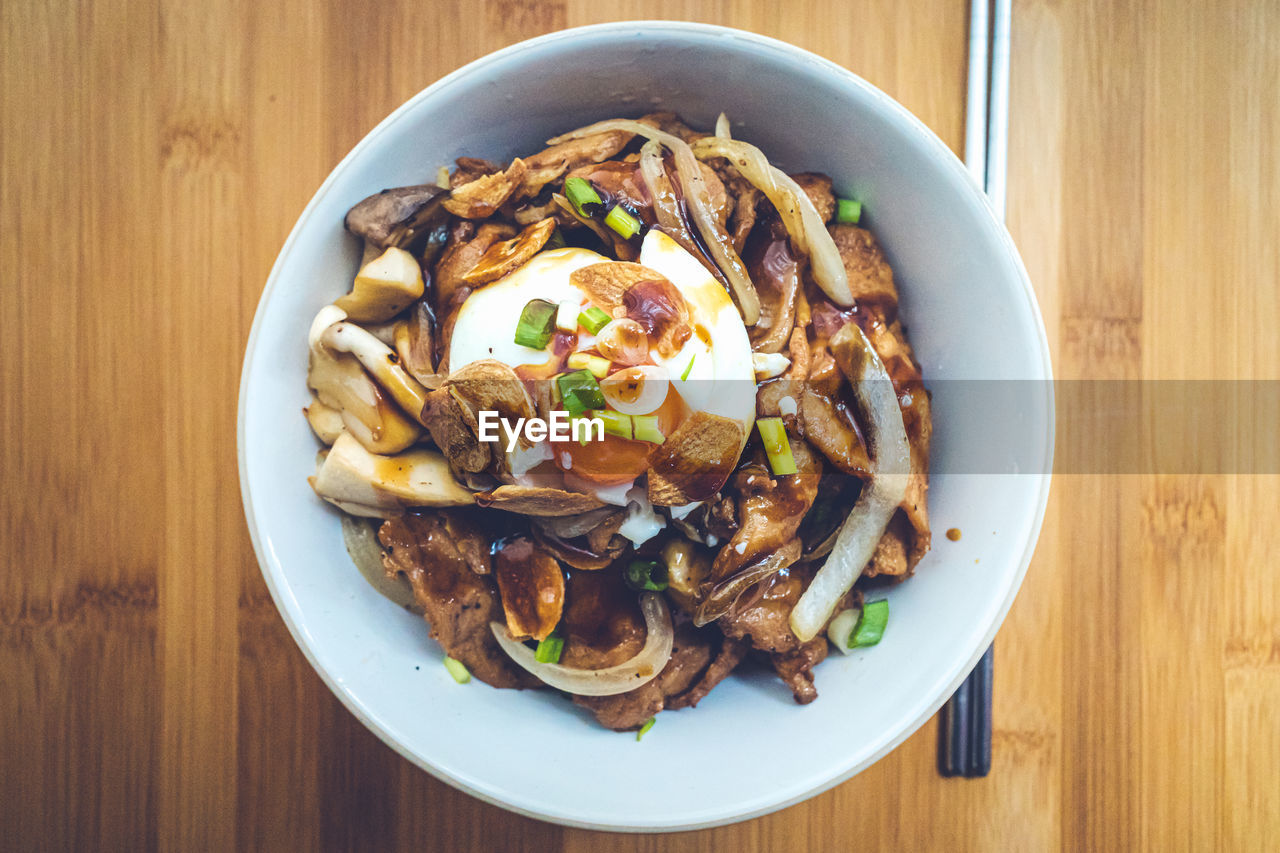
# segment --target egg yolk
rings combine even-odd
[[[564,464],[564,459],[559,452],[555,456],[557,465],[586,481],[599,485],[616,485],[632,481],[649,469],[651,455],[661,447],[649,442],[626,439],[606,433],[603,440],[590,440],[584,445],[574,441],[560,445],[568,453],[568,465]],[[688,408],[672,386],[663,403],[654,413],[658,418],[658,426],[664,436],[670,436],[687,416]]]

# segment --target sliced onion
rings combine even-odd
[[[600,354],[612,362],[627,365],[637,365],[649,358],[649,340],[645,329],[638,321],[624,317],[609,321],[597,334],[595,345]]]
[[[872,456],[871,477],[839,531],[831,553],[795,606],[790,617],[791,629],[801,641],[809,641],[820,631],[842,596],[851,588],[866,566],[906,491],[910,474],[909,446],[896,393],[883,363],[859,327],[850,321],[831,340],[833,352],[841,348],[841,336],[857,336],[851,343],[862,350],[860,363],[853,366],[861,375],[849,377],[855,399],[865,418],[869,448]]]
[[[547,141],[551,145],[608,131],[624,131],[655,140],[670,149],[675,156],[676,172],[687,206],[709,252],[728,280],[746,325],[754,326],[759,318],[760,308],[757,294],[744,265],[733,246],[731,237],[718,223],[712,210],[710,198],[698,161],[689,145],[678,137],[634,120],[615,119],[599,122]]]
[[[756,147],[744,142],[715,136],[702,138],[694,142],[691,150],[700,158],[720,156],[731,161],[747,181],[764,193],[777,210],[788,232],[799,248],[808,255],[816,282],[831,299],[841,306],[852,305],[853,299],[844,265],[833,240],[807,193],[788,175],[770,164],[764,154]]]
[[[772,576],[795,561],[798,549],[788,549],[784,547],[716,584],[694,614],[694,625],[700,627],[709,624],[732,610],[746,591],[758,583]],[[731,542],[724,547],[734,547]]]
[[[686,218],[681,211],[663,161],[661,143],[651,139],[642,146],[640,153],[639,170],[647,191],[652,201],[658,227],[679,245],[705,265],[727,285],[727,280],[713,262],[706,258],[693,236]]]
[[[377,538],[376,531],[379,522],[373,523],[344,514],[341,518],[341,526],[345,547],[352,560],[362,575],[378,592],[398,605],[405,607],[416,607],[416,602],[408,580],[398,574],[388,575],[382,559],[382,548]]]
[[[648,415],[660,408],[667,397],[670,382],[666,371],[654,365],[640,365],[617,371],[598,383],[608,404],[618,412],[629,415]]]
[[[651,591],[640,594],[640,606],[646,625],[647,635],[645,645],[636,656],[618,665],[598,670],[577,669],[558,664],[537,662],[534,651],[512,637],[504,624],[495,621],[490,623],[491,630],[498,643],[515,663],[551,687],[577,695],[602,696],[628,692],[646,684],[658,675],[670,659],[674,643],[674,634],[670,612],[662,596]]]

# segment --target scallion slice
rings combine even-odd
[[[796,466],[782,419],[777,417],[759,418],[756,423],[759,434],[764,446],[772,474],[779,476],[796,474],[798,470]]]
[[[604,433],[630,440],[633,436],[632,417],[616,411],[604,409],[590,412],[588,417],[599,418],[603,423]]]
[[[665,590],[668,585],[668,578],[666,566],[659,561],[643,559],[634,559],[629,564],[624,574],[627,585],[638,591],[652,591],[659,592]]]
[[[665,436],[659,427],[657,415],[632,415],[634,439],[662,445],[665,441]]]
[[[535,299],[526,304],[519,319],[514,338],[515,344],[541,350],[546,347],[554,334],[555,319],[558,307],[555,303],[540,299]]]
[[[542,663],[558,663],[563,651],[564,639],[558,632],[554,632],[540,641],[535,651],[535,659]]]
[[[835,220],[839,223],[850,224],[856,224],[859,222],[861,213],[861,203],[855,199],[837,199]]]
[[[607,376],[612,363],[606,358],[588,353],[574,352],[569,355],[567,365],[572,370],[586,369],[599,379]]]
[[[446,669],[458,684],[465,684],[469,682],[471,678],[469,671],[463,663],[451,657],[446,656],[442,661]]]
[[[637,732],[636,737],[637,742],[641,741],[642,737],[656,724],[656,717],[650,717],[640,728]]]
[[[681,381],[686,381],[691,372],[696,357],[696,353],[691,356],[689,361],[681,375]]]
[[[547,242],[544,248],[547,250],[566,248],[567,244],[562,232],[559,228],[556,228]]]
[[[575,300],[566,300],[559,303],[555,317],[555,325],[558,330],[568,333],[576,333],[577,327],[577,317],[580,306]]]
[[[602,199],[592,185],[585,179],[576,176],[567,178],[564,183],[564,194],[579,214],[585,217],[590,217],[594,211],[586,209],[590,206],[598,207],[603,204]]]
[[[605,217],[605,224],[618,234],[625,239],[629,239],[641,229],[641,222],[626,210],[621,204],[614,206]]]
[[[855,648],[873,646],[881,641],[889,615],[889,606],[886,598],[872,602],[868,602],[863,605],[862,612],[849,640],[849,648]]]
[[[586,370],[576,370],[572,372],[560,375],[556,380],[564,408],[572,415],[579,415],[591,409],[603,409],[606,402],[595,375]]]
[[[592,334],[596,334],[606,325],[611,321],[610,315],[598,307],[592,305],[587,308],[578,315],[578,323],[589,332]]]

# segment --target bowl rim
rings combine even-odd
[[[912,112],[862,77],[832,61],[788,42],[732,27],[688,21],[640,20],[576,26],[524,40],[470,61],[417,92],[378,123],[337,163],[303,209],[276,257],[256,307],[245,349],[238,393],[236,440],[239,478],[246,523],[260,569],[278,613],[313,670],[343,705],[387,746],[440,781],[494,806],[520,815],[565,826],[601,831],[645,833],[684,831],[723,826],[770,814],[814,797],[854,777],[900,745],[938,711],[968,675],[994,639],[1022,585],[1040,536],[1048,503],[1055,446],[1055,400],[1051,356],[1046,329],[1028,273],[1009,232],[956,154]],[[863,761],[803,791],[770,804],[740,812],[725,809],[704,819],[675,824],[612,824],[588,820],[567,811],[543,811],[515,804],[486,790],[481,780],[466,780],[443,770],[396,739],[367,712],[362,701],[322,666],[314,654],[306,628],[296,619],[291,598],[278,582],[279,560],[259,529],[247,470],[246,429],[247,391],[266,306],[278,286],[281,266],[338,177],[378,138],[430,96],[499,61],[557,42],[612,32],[731,37],[758,48],[779,52],[811,65],[861,91],[878,108],[893,114],[938,160],[942,168],[962,176],[979,208],[994,226],[1005,252],[1013,261],[1021,291],[1034,322],[1045,383],[1045,473],[1035,475],[1041,482],[1019,565],[981,643],[936,696],[903,714],[899,725],[884,732]]]

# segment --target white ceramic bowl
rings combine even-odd
[[[935,465],[956,471],[968,454],[990,459],[988,412],[949,390],[952,379],[1049,379],[1048,347],[1030,284],[1009,237],[952,153],[904,108],[850,72],[793,46],[739,31],[685,23],[650,22],[586,27],[527,41],[480,59],[428,87],[378,125],[333,171],[303,213],[276,261],[253,324],[243,371],[238,427],[240,473],[247,520],[267,584],[288,627],[315,669],[348,708],[391,747],[441,780],[504,808],[565,824],[620,830],[688,829],[731,822],[792,804],[845,780],[894,748],[940,707],[991,641],[1019,586],[1039,531],[1048,491],[1048,475],[955,474],[934,477],[930,499],[935,532],[958,526],[965,534],[958,544],[935,534],[935,547],[910,581],[889,591],[892,617],[882,644],[853,656],[834,655],[816,669],[819,700],[801,708],[778,680],[763,675],[729,678],[695,709],[664,713],[644,740],[602,729],[585,713],[549,691],[519,692],[453,683],[422,621],[377,595],[344,553],[336,514],[312,494],[306,482],[317,446],[304,420],[307,327],[316,310],[348,289],[360,250],[341,225],[348,207],[378,189],[431,180],[439,166],[463,154],[502,159],[535,151],[548,136],[599,119],[669,107],[697,126],[710,127],[722,109],[734,120],[735,135],[756,143],[785,170],[813,169],[833,174],[839,194],[860,198],[901,284],[903,313],[934,397]],[[1046,391],[1013,428],[1031,454],[1030,470],[1047,471],[1052,441],[1052,400]]]

